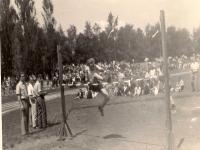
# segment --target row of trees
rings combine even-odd
[[[53,16],[54,8],[51,0],[43,0],[43,12],[42,14],[44,22],[41,28],[36,17],[36,10],[34,4],[34,0],[15,0],[16,9],[10,5],[10,0],[2,0],[0,4],[1,16],[1,25],[2,29],[0,34],[2,42],[2,76],[9,76],[18,74],[21,70],[27,73],[45,73],[49,74],[56,69],[57,63],[57,58],[56,49],[58,44],[62,46],[63,63],[83,63],[88,57],[93,57],[100,61],[123,60],[131,61],[133,58],[137,61],[142,61],[146,57],[153,58],[161,56],[161,40],[159,23],[152,25],[148,24],[144,30],[137,28],[129,24],[118,28],[118,18],[109,13],[107,20],[107,25],[105,29],[102,29],[96,22],[93,26],[90,22],[86,22],[83,33],[77,33],[77,29],[76,26],[72,25],[64,31],[61,25],[57,26],[56,20]],[[194,31],[191,36],[187,29],[177,29],[174,25],[167,28],[168,47],[169,55],[176,56],[184,54],[189,55],[193,52],[200,52],[200,28]],[[154,34],[158,31],[157,35]]]

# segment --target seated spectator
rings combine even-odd
[[[141,94],[141,88],[138,83],[137,81],[134,91],[134,96],[140,96]]]
[[[91,90],[90,89],[87,93],[87,99],[92,99],[93,98],[93,94]]]
[[[150,86],[148,81],[146,80],[144,83],[144,95],[146,95],[150,94]]]
[[[123,83],[121,83],[118,85],[117,96],[123,96],[124,94],[124,90],[123,85],[124,87]]]
[[[135,95],[134,94],[134,90],[136,85],[135,83],[135,80],[131,79],[130,84],[130,90],[131,94]]]
[[[181,90],[181,88],[179,82],[176,82],[175,91],[176,92],[180,92]]]
[[[141,88],[141,95],[144,95],[144,88],[145,84],[144,86],[144,80],[142,80],[144,79],[140,80],[139,85]]]
[[[153,88],[151,90],[153,95],[157,95],[159,91],[160,82],[159,79],[153,79]]]
[[[130,87],[128,83],[126,82],[124,85],[124,94],[125,96],[129,96],[131,94],[130,91]]]
[[[183,79],[180,79],[179,82],[181,90],[179,91],[183,91],[184,89],[184,83]]]
[[[84,98],[84,94],[85,94],[83,90],[84,89],[79,89],[79,90],[76,97],[74,98],[76,99],[80,99]]]
[[[157,87],[155,86],[154,88],[153,86],[152,93],[155,97],[158,93],[159,92]]]

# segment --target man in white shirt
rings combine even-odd
[[[21,115],[21,134],[23,135],[27,135],[29,132],[29,109],[30,105],[28,97],[27,87],[25,81],[25,75],[26,74],[22,73],[20,75],[20,80],[16,86],[16,94],[20,105]]]

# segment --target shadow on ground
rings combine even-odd
[[[120,138],[126,138],[121,135],[117,134],[110,134],[103,137],[105,139]]]

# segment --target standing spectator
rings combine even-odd
[[[184,83],[183,79],[179,78],[179,82],[181,90],[182,92],[184,89]]]
[[[16,84],[16,82],[15,78],[11,78],[11,89],[13,95],[17,82]]]
[[[38,75],[37,80],[34,86],[34,91],[36,92],[38,105],[37,106],[37,124],[39,128],[46,128],[47,124],[47,119],[46,106],[44,97],[46,93],[44,92],[42,92],[41,85],[42,76],[40,75]]]
[[[6,81],[6,85],[8,94],[9,95],[11,91],[11,78],[9,76]]]
[[[46,83],[47,87],[45,88],[49,89],[50,88],[49,84],[50,86],[49,79],[48,73],[45,78],[46,78]]]
[[[56,75],[56,87],[60,86],[59,85],[59,75],[57,71],[55,75]]]
[[[20,105],[21,115],[21,134],[23,135],[27,135],[29,132],[29,109],[30,105],[28,97],[27,87],[25,81],[25,74],[23,73],[21,73],[20,77],[20,81],[18,83],[16,87],[16,92],[18,100]]]
[[[53,86],[53,88],[57,87],[57,77],[54,73],[53,80],[52,88]]]
[[[2,84],[2,91],[5,96],[6,94],[6,77],[4,77]]]
[[[190,68],[192,73],[192,82],[191,83],[192,87],[192,91],[199,91],[199,84],[198,86],[199,82],[198,84],[199,80],[199,76],[198,78],[199,74],[199,69],[200,67],[198,62],[194,60],[196,59],[194,58],[192,58],[193,63],[192,61]]]
[[[67,82],[67,76],[64,72],[63,74],[63,83],[66,84]]]
[[[32,123],[33,128],[36,128],[37,126],[37,101],[36,96],[37,96],[35,91],[34,90],[34,81],[33,76],[29,76],[28,92],[29,100],[31,105],[31,109]]]

